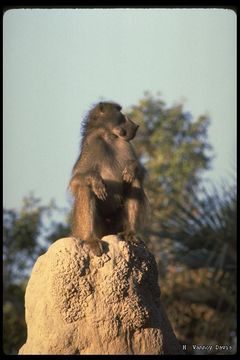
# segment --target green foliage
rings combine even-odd
[[[207,131],[209,124],[209,118],[206,116],[200,116],[197,120],[193,121],[190,112],[184,112],[182,103],[169,108],[165,104],[159,97],[154,98],[151,94],[146,93],[144,98],[140,100],[138,105],[132,107],[129,112],[130,118],[140,125],[139,132],[135,142],[138,154],[148,171],[148,177],[146,183],[147,192],[151,202],[153,211],[153,216],[158,223],[157,228],[160,225],[159,220],[163,222],[170,217],[171,217],[175,208],[173,201],[181,201],[183,192],[193,189],[197,190],[203,171],[209,168],[211,159],[209,152],[211,148],[207,141]]]
[[[233,346],[236,327],[236,190],[235,186],[225,187],[222,191],[214,189],[210,192],[203,188],[201,193],[197,195],[192,191],[188,194],[186,202],[175,203],[179,210],[173,218],[169,220],[165,227],[166,232],[173,240],[171,250],[172,257],[164,270],[163,297],[176,331],[183,343],[189,344],[193,343],[216,344],[225,343]]]
[[[15,285],[17,284],[10,284],[5,287],[4,295],[3,314],[3,342],[4,346],[3,347],[4,353],[9,355],[16,354],[19,349],[26,339],[26,324],[24,318],[24,298],[26,283]]]
[[[3,210],[3,258],[5,274],[8,278],[8,281],[15,281],[19,278],[23,278],[26,267],[31,266],[37,255],[41,249],[37,241],[39,235],[43,224],[41,220],[42,214],[45,209],[44,207],[39,206],[39,200],[31,196],[28,198],[24,198],[22,208],[19,213],[14,210]]]
[[[199,265],[206,265],[206,260],[209,267],[213,267],[219,269],[235,269],[236,265],[236,187],[231,185],[228,189],[225,185],[221,192],[214,187],[210,193],[206,188],[202,188],[201,193],[197,194],[193,191],[189,191],[187,195],[185,194],[181,203],[176,202],[177,211],[175,217],[171,219],[165,224],[165,228],[168,233],[175,234],[175,237],[179,238],[184,246],[184,251],[180,254],[189,253],[190,249],[194,250],[195,254],[204,252],[202,263],[198,261]]]

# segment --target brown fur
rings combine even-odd
[[[133,147],[130,142],[135,136],[138,126],[132,121],[121,113],[121,107],[117,104],[104,102],[97,105],[91,110],[84,124],[82,146],[78,160],[74,166],[69,186],[74,196],[74,204],[72,220],[72,235],[76,238],[86,241],[96,255],[100,256],[103,252],[100,240],[104,235],[117,234],[127,241],[137,241],[136,232],[142,222],[146,199],[143,187],[144,169],[138,160]]]

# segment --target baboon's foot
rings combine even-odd
[[[142,241],[139,236],[137,236],[136,232],[135,232],[131,230],[130,231],[126,231],[118,233],[117,235],[119,239],[127,242],[132,243],[137,245],[142,243]]]
[[[103,254],[103,246],[101,242],[102,241],[95,240],[97,241],[86,241],[87,246],[88,246],[94,255],[99,257],[100,256]]]

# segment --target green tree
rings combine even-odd
[[[148,172],[146,187],[152,210],[152,214],[151,229],[163,229],[164,222],[168,219],[173,216],[176,210],[175,201],[181,202],[182,194],[187,192],[191,189],[197,190],[201,181],[201,176],[204,171],[209,168],[211,159],[210,153],[211,147],[207,141],[207,131],[209,124],[209,118],[206,116],[201,116],[194,121],[190,113],[183,110],[183,104],[178,104],[168,108],[158,95],[155,97],[149,93],[145,93],[144,97],[136,106],[132,106],[128,113],[130,118],[140,125],[139,131],[135,141],[137,152],[145,166]]]
[[[186,202],[176,204],[179,208],[178,215],[173,219],[169,219],[168,224],[169,236],[177,238],[180,246],[172,248],[172,260],[168,263],[162,288],[163,292],[163,298],[168,309],[172,322],[179,337],[184,344],[201,343],[213,345],[223,343],[232,346],[232,351],[226,351],[227,354],[235,352],[236,326],[236,186],[224,186],[223,190],[219,190],[213,187],[210,193],[204,187],[198,195],[191,191]],[[220,350],[219,354],[224,353]]]

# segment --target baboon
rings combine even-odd
[[[138,126],[121,112],[121,106],[115,103],[107,102],[100,102],[90,111],[83,124],[81,152],[73,168],[72,175],[69,185],[70,190],[74,196],[74,202],[72,216],[72,236],[87,242],[94,254],[100,256],[103,252],[101,238],[106,235],[115,234],[127,241],[139,241],[136,232],[143,220],[143,216],[147,201],[143,186],[145,170],[138,159],[130,141],[135,137]]]

